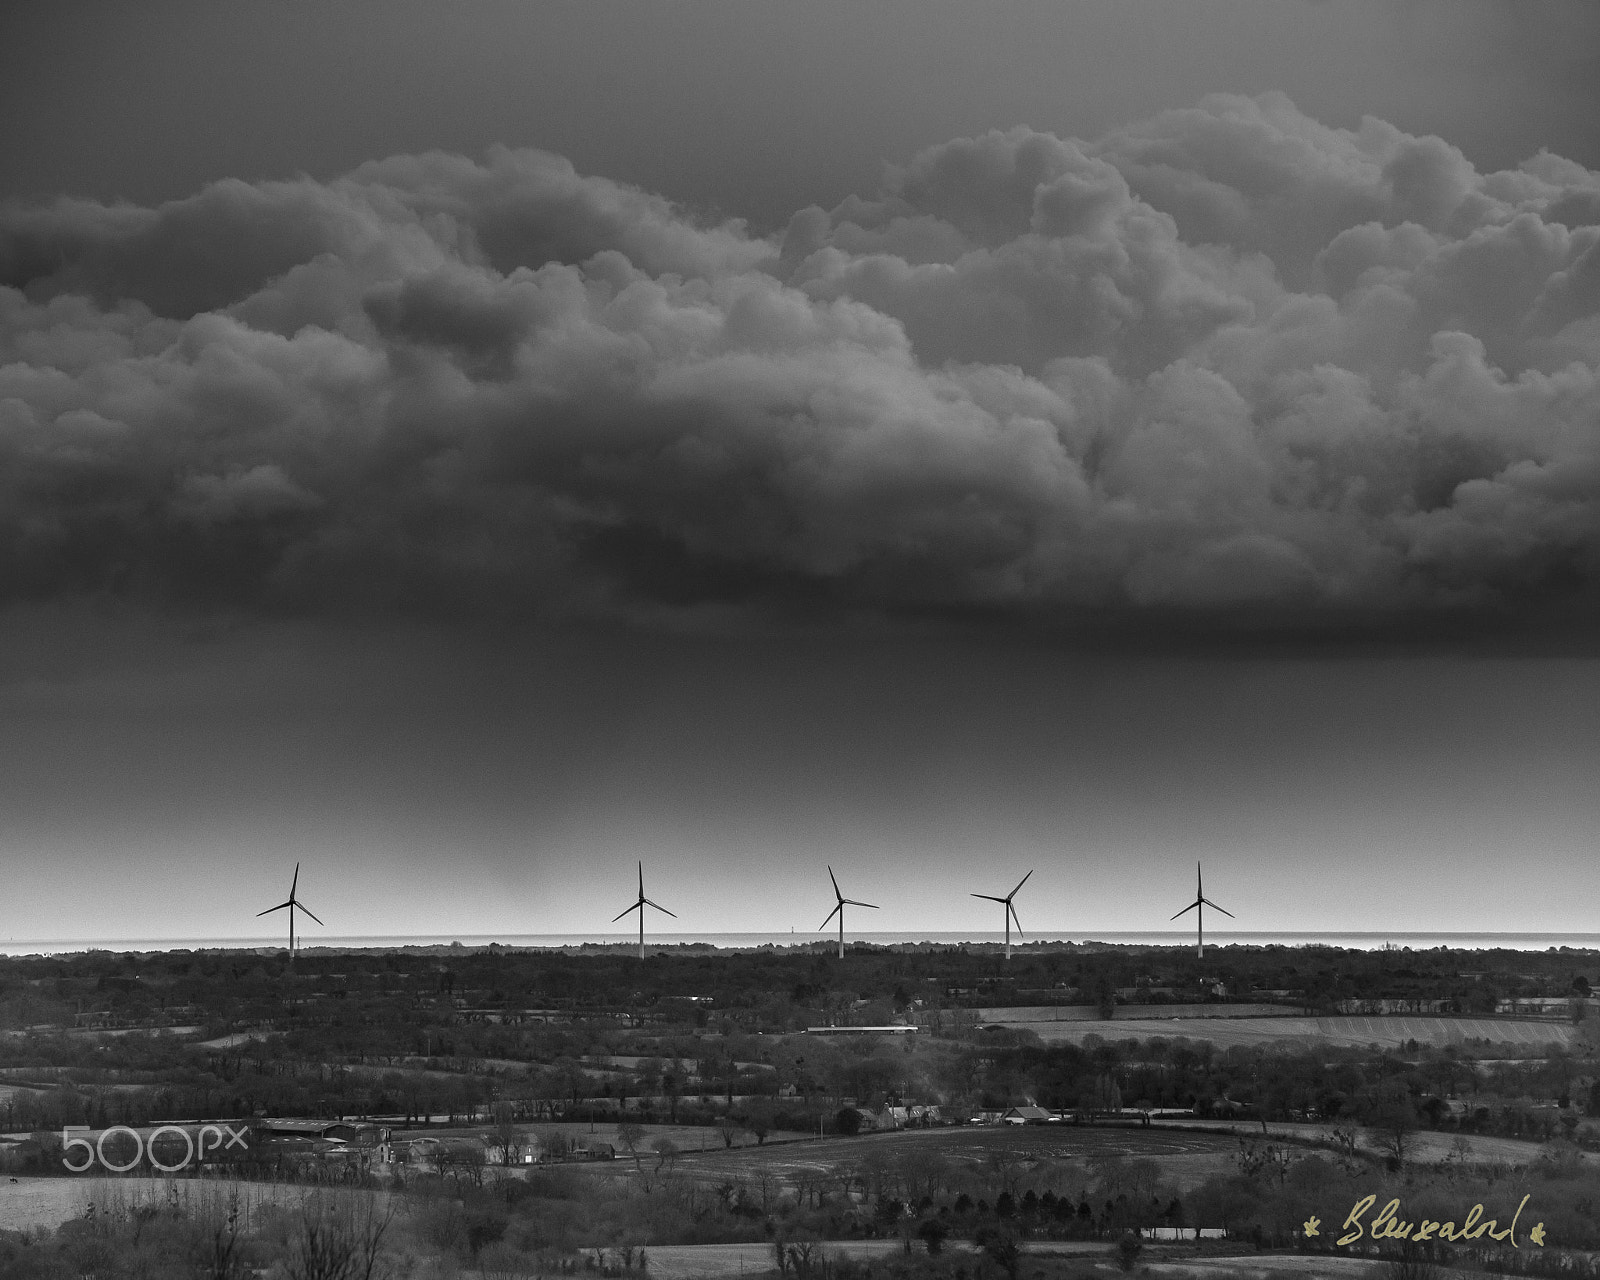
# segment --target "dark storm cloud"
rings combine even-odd
[[[492,150],[482,163],[438,153],[366,164],[334,182],[222,183],[156,209],[67,201],[0,212],[0,589],[10,600],[97,593],[264,610],[618,616],[670,626],[726,626],[827,612],[963,611],[1063,625],[1216,622],[1320,632],[1374,619],[1403,628],[1474,619],[1587,615],[1600,577],[1600,175],[1544,153],[1515,170],[1481,175],[1450,144],[1369,120],[1354,132],[1327,128],[1271,96],[1214,99],[1084,142],[1019,129],[945,143],[890,172],[876,197],[802,211],[772,240],[697,221],[664,201],[532,151]]]

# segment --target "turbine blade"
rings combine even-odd
[[[1232,913],[1214,903],[1209,898],[1202,899],[1206,905],[1211,905],[1214,909],[1223,913],[1231,918],[1235,918]]]
[[[1020,919],[1017,915],[1014,908],[1008,901],[1007,908],[1014,923],[1019,937],[1023,935]]]
[[[829,914],[818,928],[818,932],[826,928],[836,914],[839,914],[842,910],[843,901],[841,900]]]
[[[1170,918],[1174,920],[1185,914],[1190,910],[1196,909],[1200,904],[1198,900],[1193,902]]]
[[[1020,890],[1034,872],[1031,868],[1030,870],[1016,886],[1007,897],[1008,902],[1010,897],[1014,897]]]
[[[292,881],[291,896],[293,900],[297,889],[298,873],[300,864],[296,862]]]
[[[642,870],[642,860],[638,865],[639,893],[640,900],[644,902],[645,898],[643,887]]]
[[[986,894],[973,893],[969,895],[983,899],[1003,903],[1008,901],[1008,899]]]
[[[284,909],[291,905],[288,901],[287,902],[257,913],[258,917]]]
[[[830,865],[828,871],[836,897],[841,901],[843,901],[841,892],[840,891]]]
[[[665,913],[673,918],[677,918],[674,913],[648,899],[643,899],[645,904]]]
[[[628,914],[639,908],[640,904],[636,903],[623,911],[613,918],[613,922],[620,920]]]
[[[323,925],[323,922],[303,904],[296,902],[296,906],[307,915],[320,925]]]
[[[847,904],[874,909],[878,909],[876,904],[871,904],[854,900],[842,899],[840,905]]]

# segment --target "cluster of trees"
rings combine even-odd
[[[409,1025],[417,1053],[431,1032],[462,1023],[461,1011],[515,1011],[538,1008],[628,1022],[781,1032],[841,1017],[864,1022],[905,1012],[1032,1003],[1200,1000],[1259,996],[1328,1011],[1344,999],[1442,1000],[1461,1013],[1491,1012],[1503,998],[1587,995],[1600,967],[1592,953],[1562,949],[1545,952],[1353,951],[1319,947],[1231,946],[1200,959],[1187,949],[1050,943],[1024,947],[1003,967],[990,946],[855,946],[842,962],[813,947],[722,952],[681,946],[642,961],[623,948],[585,948],[580,952],[450,948],[302,954],[291,964],[286,955],[232,952],[109,953],[0,958],[0,1029],[88,1021],[321,1026],[342,1027],[351,1051],[394,1052],[393,1035],[363,1036],[359,1030]],[[482,1052],[475,1035],[462,1031],[463,1052]]]
[[[1024,1034],[1007,1031],[960,1051],[959,1060],[970,1066],[984,1105],[1026,1094],[1051,1107],[1099,1110],[1111,1081],[1121,1106],[1193,1108],[1200,1116],[1219,1114],[1278,1120],[1362,1121],[1383,1101],[1404,1098],[1420,1124],[1430,1127],[1543,1138],[1578,1128],[1581,1101],[1600,1104],[1585,1043],[1581,1058],[1556,1045],[1521,1059],[1499,1057],[1505,1047],[1408,1044],[1404,1051],[1334,1046],[1304,1047],[1293,1040],[1219,1049],[1209,1042],[1160,1037],[1076,1046],[1041,1045]]]
[[[836,1130],[842,1111],[905,1102],[938,1103],[946,1121],[1028,1100],[1090,1115],[1125,1108],[1191,1108],[1199,1114],[1278,1120],[1316,1119],[1401,1133],[1421,1127],[1594,1145],[1581,1113],[1600,1114],[1600,1086],[1589,1060],[1600,1039],[1600,1020],[1585,1022],[1573,1052],[1469,1044],[1398,1051],[1281,1044],[1223,1049],[1179,1037],[1044,1045],[1028,1032],[961,1024],[911,1038],[828,1038],[754,1031],[747,1021],[876,1020],[954,1002],[1014,999],[1049,991],[1092,992],[1153,979],[1180,984],[1200,963],[1187,951],[1129,948],[1023,952],[1004,977],[995,959],[963,949],[856,950],[843,961],[803,952],[707,953],[693,948],[642,962],[609,950],[587,955],[455,950],[302,956],[291,969],[284,957],[223,953],[0,958],[0,1016],[14,1023],[0,1040],[0,1132],[148,1124],[178,1117],[384,1115],[404,1122],[486,1120],[493,1110],[517,1124],[592,1118],[699,1123],[762,1140],[772,1130]],[[1308,989],[1424,992],[1570,988],[1586,981],[1584,953],[1339,952],[1328,949],[1226,948],[1215,964],[1241,984],[1298,981]],[[101,1001],[191,1018],[212,1047],[179,1036],[14,1025],[45,1010],[95,1009]],[[483,1020],[484,1009],[532,1007],[564,1000],[569,1021]],[[571,1021],[584,1001],[611,1011]]]
[[[1225,1049],[1180,1037],[1045,1045],[1026,1031],[981,1030],[965,1038],[827,1040],[808,1036],[653,1036],[640,1030],[532,1026],[498,1027],[500,1055],[492,1058],[393,1055],[383,1062],[339,1060],[322,1039],[304,1028],[206,1052],[173,1037],[131,1034],[117,1038],[113,1052],[94,1037],[36,1033],[0,1038],[0,1066],[12,1088],[0,1097],[0,1131],[58,1130],[65,1125],[143,1125],[177,1117],[242,1118],[256,1114],[325,1116],[363,1114],[395,1117],[397,1122],[485,1120],[496,1107],[522,1125],[564,1118],[736,1125],[760,1140],[771,1130],[837,1130],[841,1109],[907,1102],[938,1103],[947,1122],[1028,1100],[1089,1116],[1120,1109],[1191,1108],[1199,1115],[1366,1124],[1379,1110],[1402,1113],[1412,1126],[1546,1140],[1559,1136],[1590,1142],[1581,1113],[1600,1114],[1600,1089],[1584,1039],[1573,1053],[1559,1048],[1507,1059],[1504,1047],[1410,1045],[1403,1051],[1299,1045],[1291,1041]]]

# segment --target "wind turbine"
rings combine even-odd
[[[1016,915],[1013,904],[1013,899],[1033,873],[1031,869],[1007,896],[1001,897],[986,894],[972,893],[971,896],[1003,904],[1006,934],[1005,957],[1008,962],[1011,957],[1011,926],[1014,919],[1016,922],[1018,937],[1023,937],[1019,919]]]
[[[641,960],[645,957],[644,934],[645,906],[652,907],[674,918],[675,914],[648,899],[643,891],[642,860],[639,864],[639,895],[637,901],[614,918],[613,923],[635,910],[639,911],[639,956]]]
[[[290,933],[289,952],[292,960],[296,947],[295,936],[294,913],[296,908],[304,912],[320,925],[324,924],[304,904],[299,902],[296,895],[298,878],[299,863],[296,864],[289,897],[286,902],[259,913],[257,918],[287,908],[289,912],[289,925]]]
[[[840,891],[830,865],[828,870],[836,898],[836,905],[819,927],[819,931],[825,929],[836,913],[839,920],[839,934],[838,953],[841,961],[844,957],[844,914],[843,909],[845,905],[854,905],[877,910],[877,905],[845,899]]]
[[[1194,901],[1172,917],[1174,921],[1190,910],[1197,910],[1197,956],[1203,959],[1203,905],[1209,905],[1233,919],[1232,913],[1225,910],[1204,896],[1202,887],[1200,863],[1197,862],[1197,895]]]

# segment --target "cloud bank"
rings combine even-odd
[[[877,194],[796,213],[783,233],[762,239],[735,221],[716,225],[542,152],[493,149],[480,161],[438,153],[373,161],[332,182],[220,182],[158,209],[64,199],[0,209],[0,602],[86,597],[266,613],[625,619],[638,625],[734,627],[837,617],[966,613],[1029,625],[1136,630],[1177,625],[1318,633],[1592,619],[1600,572],[1600,175],[1545,153],[1514,170],[1481,175],[1453,146],[1369,118],[1355,132],[1328,128],[1271,96],[1215,97],[1085,142],[1019,128],[936,145],[889,172]]]

